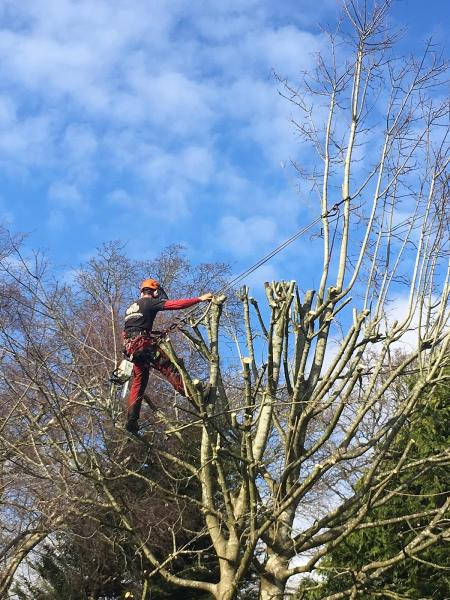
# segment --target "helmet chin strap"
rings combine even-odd
[[[164,299],[162,300],[168,299],[167,295],[162,288],[159,289],[151,290],[145,293],[141,291],[141,297],[145,296],[149,296],[153,298],[157,298]]]

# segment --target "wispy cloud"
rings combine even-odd
[[[250,255],[258,248],[273,241],[276,237],[277,227],[275,222],[269,218],[254,217],[243,220],[241,220],[234,216],[230,215],[222,218],[220,223],[219,232],[219,241],[223,247],[236,256],[241,257]]]
[[[50,209],[49,219],[47,226],[53,231],[64,229],[66,224],[72,224],[81,222],[86,216],[91,214],[91,207],[86,199],[75,185],[62,182],[56,182],[50,186],[48,194]]]
[[[239,0],[206,4],[197,0],[156,0],[150,4],[135,0],[24,0],[20,3],[5,0],[0,7],[0,58],[4,66],[0,78],[0,162],[8,172],[31,176],[39,169],[39,193],[46,189],[49,214],[43,220],[57,233],[85,222],[102,219],[102,227],[91,226],[92,240],[103,232],[123,236],[125,223],[132,222],[135,236],[141,231],[162,229],[160,239],[208,244],[203,251],[237,257],[257,252],[276,239],[287,215],[295,222],[300,207],[283,175],[280,163],[295,155],[298,146],[289,121],[291,107],[277,95],[273,72],[292,77],[313,64],[315,52],[323,47],[323,36],[306,31],[303,25],[329,10],[328,3],[308,8],[308,19],[291,0],[281,8],[273,1]],[[207,231],[218,235],[198,237],[199,219],[207,219]],[[235,241],[228,245],[223,242],[232,232]],[[30,194],[35,197],[34,183],[30,183]]]

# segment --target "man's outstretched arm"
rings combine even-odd
[[[168,300],[164,302],[163,310],[177,310],[187,308],[201,302],[210,301],[213,297],[213,293],[207,293],[198,297],[186,299]]]

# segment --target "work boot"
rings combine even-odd
[[[133,434],[137,434],[139,430],[139,425],[137,417],[133,417],[132,416],[128,418],[126,425],[126,430],[131,433]]]
[[[205,404],[208,404],[212,402],[211,394],[212,388],[211,384],[208,382],[204,382],[201,384],[201,388],[202,398]]]
[[[211,399],[211,394],[212,388],[211,384],[208,382],[202,382],[198,379],[194,379],[193,382],[194,386],[200,391],[203,402],[207,404],[211,402],[210,397]]]

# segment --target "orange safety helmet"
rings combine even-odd
[[[145,279],[142,283],[140,288],[141,292],[144,289],[149,289],[156,290],[160,288],[160,283],[154,279],[150,278],[149,279]]]

